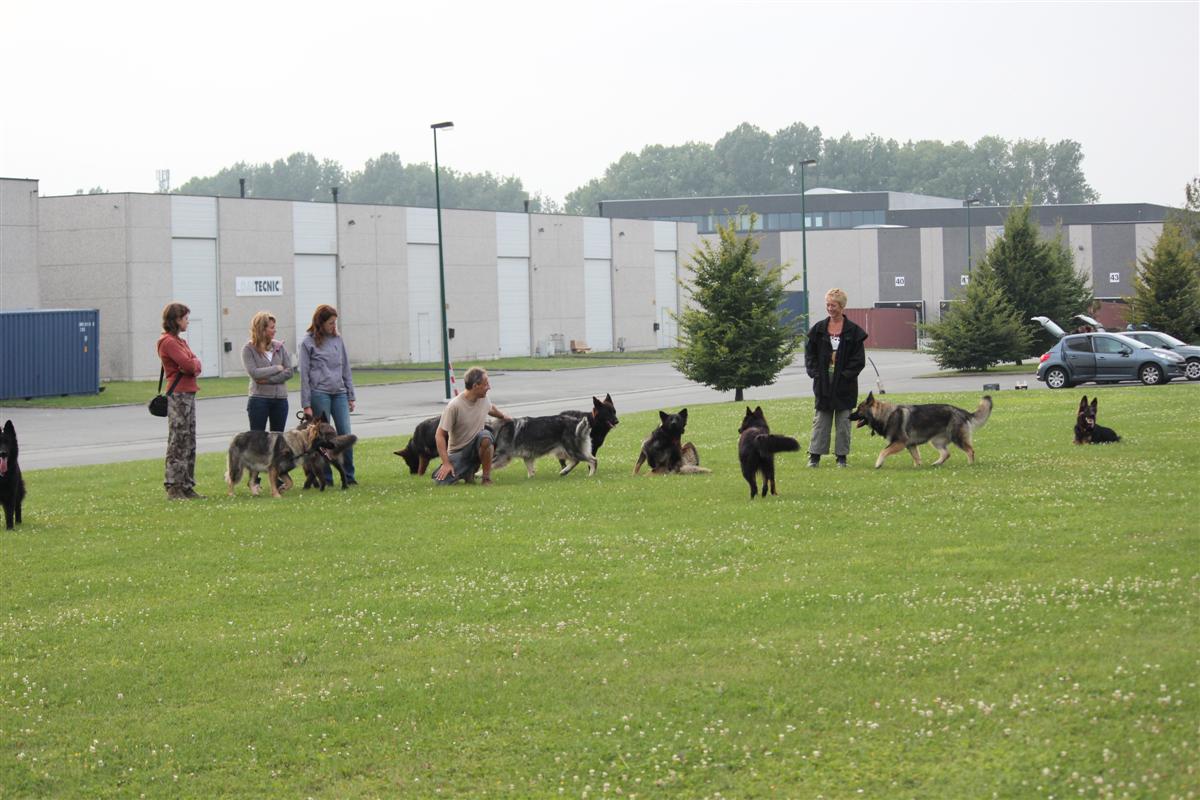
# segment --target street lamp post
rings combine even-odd
[[[804,324],[803,329],[806,335],[809,328],[810,307],[808,284],[807,255],[806,237],[807,223],[805,204],[805,168],[818,162],[814,159],[800,160],[801,194],[802,251],[802,261],[804,308]]]
[[[438,238],[439,273],[441,309],[441,332],[445,397],[448,402],[451,398],[450,367],[448,348],[448,334],[442,227],[442,219],[440,197],[440,185],[437,149],[437,134],[439,129],[453,129],[453,122],[447,121],[430,125],[433,131],[434,151],[435,194],[437,214]]]
[[[971,252],[972,252],[970,213],[971,206],[981,203],[978,197],[972,197],[963,201],[966,209],[966,229],[967,243],[967,272],[968,276],[971,274],[973,265]]]

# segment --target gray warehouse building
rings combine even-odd
[[[804,194],[803,215],[806,219],[809,307],[813,320],[824,315],[823,291],[837,285],[849,292],[851,306],[858,309],[891,308],[910,309],[912,321],[938,318],[945,303],[955,300],[968,280],[968,235],[974,264],[1002,232],[1009,207],[966,207],[963,200],[887,191],[861,192],[813,189]],[[1076,268],[1090,280],[1104,324],[1123,325],[1121,299],[1132,294],[1137,261],[1155,245],[1170,207],[1150,204],[1097,204],[1085,205],[1033,206],[1032,213],[1044,236],[1052,237],[1060,230],[1074,257]],[[599,212],[604,216],[693,223],[703,238],[714,237],[714,226],[736,221],[740,230],[750,230],[750,215],[738,209],[757,213],[754,229],[761,237],[760,257],[768,263],[786,264],[785,277],[800,277],[802,265],[801,198],[799,194],[604,201]]]
[[[351,360],[358,364],[441,361],[437,218],[433,208],[134,193],[39,197],[37,180],[0,179],[0,309],[98,308],[101,379],[145,379],[159,374],[154,344],[160,330],[162,306],[175,299],[192,309],[188,338],[209,376],[244,374],[239,355],[252,314],[265,308],[276,314],[280,335],[294,348],[320,302],[336,305]],[[675,344],[672,315],[686,299],[678,279],[698,240],[695,225],[671,222],[443,209],[443,226],[448,327],[455,331],[449,350],[453,362],[526,354],[579,340],[596,350],[649,349]]]

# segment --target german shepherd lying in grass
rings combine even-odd
[[[404,460],[411,474],[423,476],[431,460],[439,457],[436,442],[436,432],[441,416],[433,416],[418,424],[405,447],[393,452]]]
[[[15,427],[10,419],[0,432],[0,502],[3,506],[5,517],[5,529],[10,530],[14,529],[14,524],[22,524],[22,504],[26,494],[26,488],[18,461],[18,443]]]
[[[581,419],[588,416],[590,427],[591,455],[596,456],[609,433],[619,422],[611,394],[607,394],[603,401],[593,396],[593,410],[589,412],[573,410],[561,411],[560,415]],[[560,466],[566,467],[565,460],[560,460]]]
[[[769,488],[770,494],[777,496],[774,463],[774,453],[797,451],[801,448],[799,442],[793,438],[771,434],[761,407],[757,407],[752,411],[748,406],[739,430],[738,455],[742,473],[750,487],[750,497],[752,501],[758,494],[758,487],[756,481],[757,474],[761,472],[763,481],[762,493],[765,498]]]
[[[682,436],[686,427],[688,413],[685,407],[677,415],[659,411],[661,423],[644,441],[632,474],[637,475],[644,463],[648,463],[652,474],[657,475],[673,473],[695,474],[700,473],[708,473],[712,471],[699,466],[698,452],[692,443],[682,443]]]
[[[323,492],[328,483],[325,478],[325,468],[327,464],[339,473],[340,481],[340,489],[347,490],[348,484],[344,467],[344,453],[357,442],[357,436],[352,434],[339,435],[324,413],[315,419],[303,415],[303,411],[297,413],[301,420],[298,431],[315,428],[317,432],[314,443],[305,454],[301,464],[306,477],[303,489],[316,488]]]
[[[888,442],[877,458],[875,468],[880,468],[887,457],[907,448],[917,467],[921,464],[918,446],[929,442],[940,454],[934,466],[944,463],[950,456],[949,444],[953,443],[965,452],[970,464],[974,464],[975,454],[972,444],[972,431],[983,426],[989,418],[993,405],[991,397],[984,395],[975,413],[947,404],[918,404],[914,405],[894,404],[875,399],[872,392],[851,414],[849,419],[858,422],[857,427],[871,426],[872,433],[884,437]]]
[[[234,496],[234,485],[239,482],[244,471],[249,473],[248,483],[252,494],[259,495],[260,487],[255,480],[259,474],[266,471],[273,498],[281,497],[281,490],[286,491],[294,485],[288,473],[304,460],[307,455],[315,449],[328,444],[322,441],[320,427],[310,424],[285,432],[249,431],[237,434],[231,442],[227,456],[227,468],[225,476],[229,496]]]
[[[565,476],[580,462],[587,462],[589,476],[595,474],[597,463],[591,451],[590,422],[587,416],[581,418],[561,414],[541,417],[525,417],[497,422],[493,427],[494,443],[493,470],[502,468],[517,458],[524,460],[528,477],[534,477],[536,459],[546,456],[554,456],[564,463],[559,474]]]
[[[1120,437],[1113,429],[1098,425],[1096,419],[1098,404],[1098,397],[1094,398],[1089,405],[1087,396],[1085,394],[1081,399],[1077,414],[1077,418],[1074,430],[1074,444],[1102,444],[1120,442]]]

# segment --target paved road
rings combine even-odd
[[[643,365],[540,372],[493,372],[492,401],[514,416],[551,414],[566,408],[590,408],[591,395],[611,392],[621,413],[733,400],[733,392],[717,392],[687,380],[668,364]],[[26,469],[95,464],[162,457],[165,449],[166,421],[149,415],[143,405],[87,409],[6,409],[0,406],[0,418],[12,418],[21,438],[21,465]],[[419,421],[443,409],[441,381],[359,388],[356,414],[352,415],[353,430],[360,438],[397,437],[409,434]],[[921,379],[914,376],[937,371],[930,357],[910,351],[868,351],[889,393],[936,391],[981,391],[984,382],[999,382],[1003,390],[1011,390],[1018,380],[1028,381],[1030,389],[1042,388],[1031,376],[1017,376]],[[245,397],[198,399],[198,452],[224,451],[233,435],[246,429]],[[775,385],[747,390],[747,400],[812,396],[811,383],[799,362],[784,370]],[[875,374],[869,364],[859,383],[863,392],[875,387]],[[299,408],[298,392],[289,396],[292,412]]]

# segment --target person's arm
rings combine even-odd
[[[853,341],[843,343],[843,347],[849,344],[848,352],[846,354],[846,358],[842,365],[842,373],[849,378],[856,378],[866,366],[865,346],[864,342],[867,337],[865,332],[860,336],[854,337]]]
[[[810,378],[816,379],[819,372],[819,356],[817,343],[818,338],[814,333],[810,332],[806,339],[805,346],[805,360],[806,372]]]
[[[255,349],[252,344],[247,343],[243,348],[242,357],[244,368],[248,374],[256,383],[263,384],[273,382],[269,379],[278,372],[276,365],[272,364],[265,367],[260,367],[256,366],[254,357]]]
[[[272,344],[276,347],[276,353],[274,359],[277,370],[276,374],[272,376],[269,382],[275,384],[279,384],[286,383],[293,375],[294,371],[291,365],[289,355],[283,342],[279,341]]]
[[[166,337],[163,342],[159,352],[175,363],[178,372],[184,375],[197,376],[201,373],[202,366],[200,361],[191,350],[187,344],[175,337]]]
[[[351,412],[355,411],[356,397],[348,355],[345,347],[344,340],[341,336],[338,336],[342,357],[342,379],[347,391],[348,407]]]
[[[311,400],[310,361],[310,356],[308,348],[308,340],[307,338],[300,344],[298,353],[299,357],[299,366],[301,374],[301,406],[306,414],[312,417]]]
[[[505,421],[511,421],[512,418],[496,406],[491,404],[488,414],[492,417]]]
[[[436,432],[435,437],[437,448],[441,463],[435,475],[438,480],[444,480],[449,476],[454,474],[453,468],[449,457],[448,446],[448,434],[446,430],[439,426]]]

